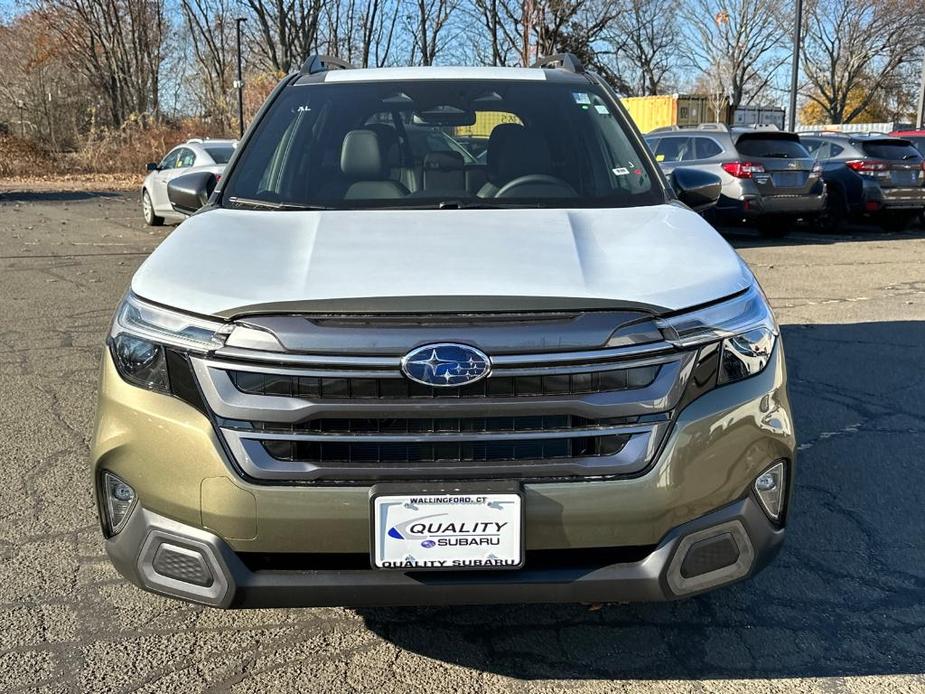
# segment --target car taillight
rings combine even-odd
[[[872,173],[888,171],[890,165],[882,161],[862,159],[864,160],[850,160],[845,162],[848,167],[857,172],[862,173]]]
[[[755,163],[734,161],[736,162],[727,162],[722,164],[722,168],[731,175],[737,178],[751,178],[754,173],[765,173],[764,165]]]
[[[817,177],[821,176],[823,172],[823,168],[821,164],[817,162],[813,165],[811,173],[812,177]]]

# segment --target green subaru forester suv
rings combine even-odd
[[[168,193],[176,211],[191,214],[140,267],[114,317],[103,361],[92,469],[107,550],[119,572],[145,590],[218,607],[633,601],[667,600],[696,594],[754,575],[782,546],[793,477],[795,444],[779,329],[753,273],[696,211],[717,201],[720,180],[702,171],[679,169],[664,178],[610,87],[567,54],[528,68],[357,68],[317,55],[280,83],[255,119],[220,179],[204,171],[172,179]]]

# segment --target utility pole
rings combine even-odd
[[[788,129],[795,132],[796,124],[797,95],[799,76],[799,68],[801,49],[803,4],[802,0],[795,0],[795,12],[793,34],[793,50],[788,121]]]
[[[23,113],[25,105],[23,99],[16,99],[16,105],[19,112],[19,116],[21,136],[24,140],[25,137],[25,133],[24,118]]]
[[[923,55],[922,68],[922,73],[920,81],[918,103],[918,107],[916,117],[917,121],[915,126],[919,129],[925,128],[925,55]]]
[[[237,78],[233,84],[237,91],[238,106],[239,139],[243,137],[244,131],[243,92],[242,57],[241,47],[242,29],[242,23],[248,20],[244,17],[238,17],[235,19],[236,25],[237,66]]]

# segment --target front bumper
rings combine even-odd
[[[795,442],[787,394],[783,350],[779,341],[768,366],[757,376],[716,389],[693,401],[680,413],[654,465],[642,475],[612,480],[547,482],[524,484],[526,551],[636,547],[654,548],[643,561],[584,566],[577,562],[541,570],[526,569],[503,575],[481,573],[433,576],[362,571],[250,571],[240,557],[258,554],[357,555],[369,552],[369,487],[363,486],[249,484],[233,470],[207,417],[182,401],[126,384],[116,373],[109,354],[105,353],[92,461],[96,478],[107,469],[135,488],[139,502],[126,527],[106,544],[115,565],[127,578],[148,589],[217,606],[440,603],[617,600],[655,600],[678,596],[668,583],[670,563],[679,543],[693,531],[737,519],[754,552],[743,574],[724,579],[720,584],[754,573],[774,553],[782,537],[747,494],[754,480],[774,459],[793,460]],[[160,584],[141,571],[139,562],[152,560],[157,532],[204,544],[216,558],[214,586],[224,580],[227,587],[209,594],[188,593],[186,587]]]
[[[747,497],[675,529],[642,561],[601,565],[589,562],[552,569],[482,572],[403,572],[366,570],[253,570],[218,536],[136,507],[123,531],[107,541],[107,551],[116,568],[140,588],[222,608],[256,608],[322,606],[373,606],[577,602],[627,602],[660,601],[684,597],[742,580],[760,570],[776,555],[784,539],[784,529],[773,526],[752,496]],[[207,587],[182,581],[158,573],[155,560],[160,545],[198,552],[213,579]],[[731,537],[737,548],[738,560],[726,566],[688,579],[682,573],[682,566],[689,550],[704,540]]]

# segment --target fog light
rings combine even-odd
[[[785,465],[783,461],[778,461],[755,479],[754,487],[758,497],[766,513],[774,520],[779,520],[783,509],[786,488]]]
[[[113,535],[119,532],[125,523],[135,502],[136,496],[134,489],[112,473],[105,472],[103,476],[103,482],[107,519],[110,531]]]

